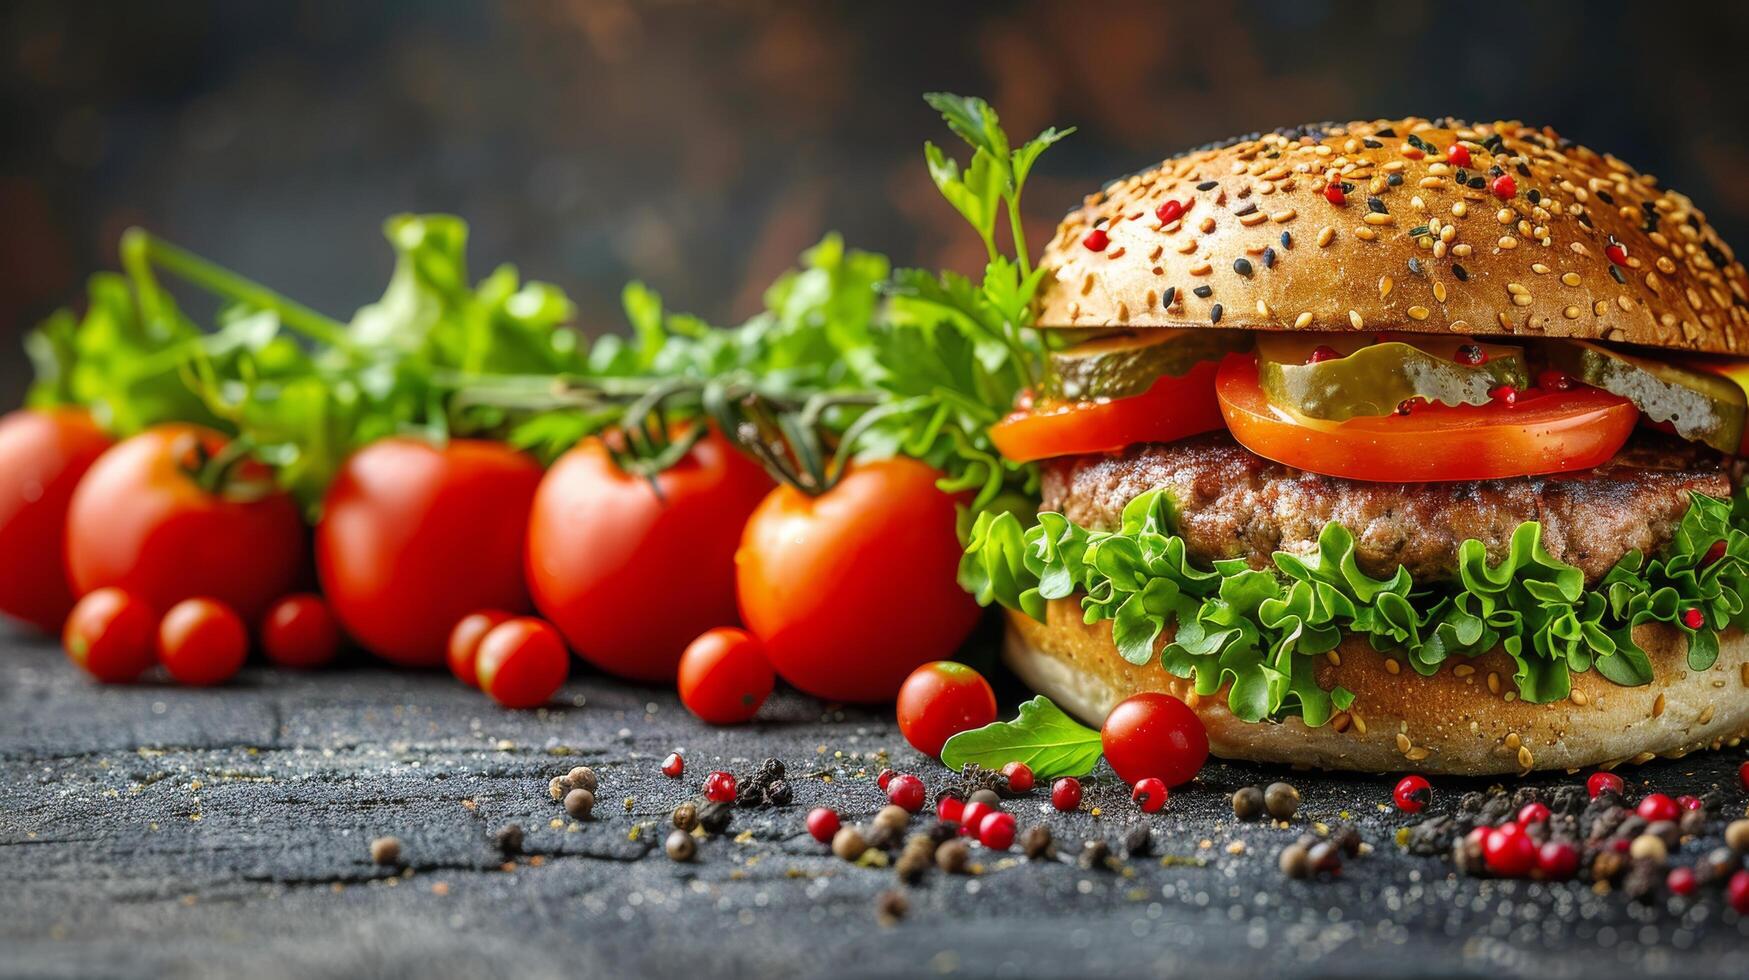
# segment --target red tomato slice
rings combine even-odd
[[[1586,385],[1520,399],[1515,405],[1451,406],[1436,404],[1417,406],[1410,414],[1357,418],[1338,423],[1307,419],[1270,404],[1259,386],[1255,355],[1231,354],[1221,363],[1216,388],[1227,424],[1236,439],[1252,452],[1287,465],[1325,475],[1377,482],[1424,482],[1504,478],[1580,470],[1600,465],[1616,453],[1634,428],[1639,413],[1628,400]]]
[[[1162,376],[1145,393],[1127,398],[1074,402],[1046,402],[1013,413],[991,427],[990,436],[997,450],[1012,461],[1023,462],[1059,456],[1117,451],[1135,443],[1172,441],[1223,427],[1221,410],[1213,392],[1218,361],[1199,362],[1182,376]]]

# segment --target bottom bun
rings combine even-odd
[[[1311,729],[1295,716],[1278,722],[1244,723],[1227,710],[1224,693],[1199,699],[1190,682],[1167,673],[1157,660],[1141,667],[1121,659],[1113,643],[1109,621],[1086,626],[1076,601],[1051,601],[1045,624],[1010,611],[1004,659],[1023,681],[1087,723],[1098,725],[1117,702],[1142,691],[1162,691],[1187,702],[1206,724],[1212,752],[1224,758],[1353,771],[1480,775],[1609,766],[1739,744],[1749,732],[1749,639],[1736,630],[1721,635],[1719,660],[1708,671],[1689,670],[1681,631],[1659,624],[1643,625],[1634,635],[1651,660],[1655,679],[1641,687],[1619,687],[1592,671],[1574,674],[1570,698],[1537,705],[1520,700],[1511,679],[1516,669],[1510,657],[1498,649],[1474,658],[1460,658],[1427,678],[1372,648],[1366,639],[1350,636],[1318,666],[1318,682],[1327,690],[1339,684],[1356,694],[1352,707],[1321,727]]]

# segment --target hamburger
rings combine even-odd
[[[1195,708],[1222,757],[1350,770],[1488,774],[1615,765],[1737,744],[1749,730],[1749,508],[1741,503],[1749,336],[1749,281],[1695,203],[1621,161],[1528,125],[1410,118],[1280,129],[1203,147],[1107,185],[1065,218],[1047,248],[1035,321],[1050,340],[1050,375],[990,432],[1005,457],[1039,464],[1039,514],[984,514],[971,534],[963,577],[984,599],[1008,606],[1005,660],[1028,685],[1095,725],[1119,700],[1141,691],[1167,691]]]

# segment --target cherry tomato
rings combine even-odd
[[[891,700],[916,666],[951,655],[975,625],[980,611],[972,597],[956,586],[960,553],[954,498],[935,487],[940,474],[927,465],[904,457],[853,466],[835,487],[814,498],[786,485],[772,491],[749,519],[736,557],[737,589],[743,621],[762,641],[779,676],[804,692],[829,700],[872,702]]]
[[[1507,404],[1449,406],[1441,404],[1419,405],[1408,414],[1357,418],[1338,423],[1292,415],[1270,403],[1258,384],[1255,356],[1231,353],[1222,363],[1216,387],[1228,426],[1236,440],[1259,455],[1293,467],[1331,476],[1390,483],[1490,479],[1588,469],[1611,459],[1633,430],[1639,414],[1630,401],[1584,384]]]
[[[297,589],[307,570],[307,533],[297,505],[290,496],[271,487],[269,474],[252,464],[239,465],[224,484],[209,490],[197,480],[205,459],[217,456],[225,449],[226,438],[212,430],[184,423],[155,426],[116,445],[96,460],[72,496],[67,525],[68,572],[76,593],[108,586],[123,587],[157,609],[168,609],[186,598],[205,597],[225,603],[251,624],[259,621],[273,601]]]
[[[221,683],[235,676],[244,663],[248,649],[248,631],[239,615],[227,605],[209,598],[198,597],[180,601],[166,613],[158,628],[158,657],[173,679],[184,685],[207,686]]]
[[[679,664],[678,688],[682,703],[700,719],[714,725],[730,725],[751,720],[772,691],[775,676],[757,639],[739,628],[719,627],[705,632],[686,647]]]
[[[549,623],[529,617],[508,619],[489,630],[479,642],[475,662],[479,688],[499,704],[508,708],[531,708],[545,704],[556,694],[567,678],[570,658],[562,639]]]
[[[304,593],[283,597],[268,610],[260,631],[263,652],[270,661],[284,667],[307,669],[324,665],[336,658],[341,640],[338,625],[326,603],[320,596]]]
[[[1066,455],[1091,454],[1118,450],[1140,442],[1171,442],[1198,433],[1219,430],[1224,423],[1213,385],[1219,361],[1201,361],[1182,376],[1161,376],[1146,392],[1131,397],[1080,402],[1041,402],[1015,412],[989,428],[992,443],[1006,458],[1021,462]]]
[[[1101,731],[1102,746],[1107,761],[1120,778],[1131,785],[1149,777],[1159,778],[1169,787],[1181,785],[1196,776],[1210,753],[1207,733],[1200,719],[1181,701],[1161,692],[1142,692],[1118,704],[1106,718]]]
[[[468,614],[460,619],[451,630],[446,647],[446,659],[450,670],[454,676],[468,686],[478,688],[477,655],[480,642],[490,630],[513,617],[511,613],[500,610],[484,610]]]
[[[107,683],[124,683],[134,681],[154,663],[157,616],[147,603],[121,589],[110,587],[92,591],[79,600],[66,619],[63,630],[63,646],[70,660],[93,677]]]
[[[996,719],[996,699],[991,686],[977,671],[963,664],[950,661],[936,661],[917,668],[906,679],[898,692],[896,708],[898,725],[905,739],[917,750],[932,757],[939,757],[943,746],[953,735],[990,724]]]
[[[764,471],[717,434],[706,436],[676,465],[651,480],[619,470],[601,439],[588,439],[560,458],[546,475],[534,499],[527,540],[527,581],[537,607],[564,635],[578,655],[611,674],[646,682],[673,682],[685,646],[709,628],[737,621],[734,587],[734,554],[743,523],[772,485]]]
[[[342,625],[362,646],[384,659],[408,666],[435,666],[445,661],[449,631],[461,617],[481,609],[527,610],[529,603],[521,569],[530,502],[541,476],[539,466],[528,457],[494,441],[453,440],[440,447],[405,437],[376,442],[349,457],[328,492],[316,534],[317,565],[323,589]]]
[[[76,485],[94,460],[110,446],[110,440],[83,410],[57,408],[19,411],[0,417],[0,557],[0,614],[10,615],[50,632],[60,629],[75,600],[66,572],[66,518]]]

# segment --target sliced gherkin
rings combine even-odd
[[[1250,347],[1251,339],[1249,332],[1233,330],[1159,328],[1098,338],[1049,354],[1052,371],[1051,393],[1066,400],[1130,397],[1147,391],[1161,376],[1181,376],[1199,363]]]
[[[1733,381],[1713,373],[1623,353],[1593,343],[1577,340],[1552,342],[1546,346],[1549,365],[1579,381],[1627,398],[1651,421],[1668,423],[1678,436],[1733,454],[1740,450],[1745,426],[1746,400],[1743,390]]]
[[[1258,336],[1259,381],[1271,403],[1311,418],[1342,422],[1352,417],[1389,415],[1411,398],[1451,405],[1487,404],[1496,386],[1528,387],[1529,372],[1522,347],[1480,343],[1464,337],[1396,338],[1388,335],[1377,338],[1334,335],[1283,334]]]

